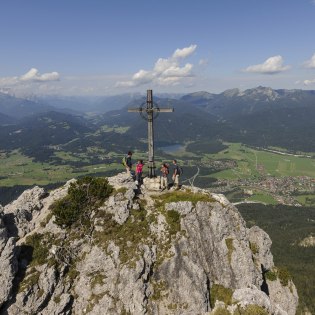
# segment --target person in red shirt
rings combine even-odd
[[[142,184],[142,177],[143,167],[144,163],[143,165],[143,160],[138,160],[137,164],[136,165],[136,180],[139,186]]]

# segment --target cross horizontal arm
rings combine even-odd
[[[149,111],[160,112],[174,112],[174,109],[172,108],[154,108],[150,109],[144,108],[130,108],[129,107],[128,112],[145,112]]]
[[[174,109],[172,108],[160,108],[155,111],[164,112],[174,112]]]
[[[141,112],[144,110],[141,108],[130,108],[129,107],[128,112]]]

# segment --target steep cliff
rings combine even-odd
[[[81,193],[75,181],[68,182],[65,186],[48,194],[43,189],[36,187],[23,193],[17,200],[0,210],[0,278],[2,285],[0,289],[1,314],[192,314],[295,314],[298,298],[295,286],[288,275],[275,267],[270,249],[271,241],[268,235],[258,227],[248,229],[238,210],[221,195],[212,194],[197,188],[184,187],[180,190],[160,193],[144,190],[139,193],[134,182],[123,174],[107,179],[113,188],[108,191],[108,195],[102,194],[91,186],[84,184],[85,192]],[[71,203],[70,192],[74,196],[76,204],[83,207],[82,213]],[[67,217],[60,215],[59,209],[65,210]],[[73,212],[67,212],[67,206]]]

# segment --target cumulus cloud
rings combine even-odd
[[[276,56],[270,57],[261,64],[254,65],[250,66],[245,69],[244,68],[244,72],[258,73],[265,74],[274,74],[282,72],[287,70],[291,67],[289,65],[285,66],[283,65],[284,61],[282,57],[283,56],[278,55]]]
[[[310,68],[315,68],[315,52],[309,61],[308,59],[305,63],[304,62],[305,67]]]
[[[32,68],[24,74],[19,76],[5,77],[0,77],[0,92],[9,91],[6,93],[12,93],[16,95],[27,95],[28,93],[32,93],[36,90],[37,92],[41,90],[51,91],[56,90],[58,84],[60,80],[60,76],[58,72],[52,72],[40,74],[36,68]],[[55,84],[52,82],[57,82]]]
[[[304,80],[303,83],[306,87],[307,86],[315,84],[315,79],[311,80]]]
[[[150,83],[154,82],[152,83],[163,85],[174,85],[178,84],[183,78],[192,77],[192,73],[193,65],[188,63],[181,65],[181,61],[186,58],[193,54],[197,47],[197,45],[189,45],[191,46],[180,49],[175,50],[171,57],[167,58],[159,58],[155,63],[152,70],[145,70],[141,69],[132,76],[131,80],[125,81],[119,81],[116,83],[116,87],[132,87]]]
[[[181,49],[176,49],[174,53],[173,54],[173,58],[177,59],[178,58],[185,58],[192,54],[196,49],[197,47],[197,45],[191,45],[191,46]]]
[[[58,72],[54,72],[41,74],[39,72],[36,68],[31,68],[30,70],[19,78],[22,81],[35,81],[41,82],[54,81],[58,81],[60,78],[60,76]]]
[[[36,68],[31,68],[28,72],[20,76],[6,77],[4,77],[0,78],[0,86],[4,87],[5,86],[13,86],[21,84],[36,82],[41,82],[58,81],[60,80],[60,76],[58,72],[54,72],[41,74],[39,72]]]

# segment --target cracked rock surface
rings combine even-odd
[[[32,314],[52,315],[63,314],[136,314],[179,314],[183,315],[210,314],[215,310],[222,308],[231,314],[239,308],[247,309],[250,305],[260,308],[268,314],[295,314],[298,302],[296,288],[291,280],[284,284],[280,279],[266,280],[264,274],[276,269],[270,249],[271,241],[268,235],[258,227],[246,228],[245,222],[238,211],[224,196],[212,194],[203,189],[184,187],[175,192],[140,191],[132,179],[124,173],[107,179],[115,190],[99,207],[88,212],[90,223],[85,230],[82,225],[74,228],[55,225],[55,217],[51,213],[51,206],[55,201],[65,197],[71,182],[49,194],[39,187],[26,191],[15,201],[0,210],[0,313],[9,315]]]

